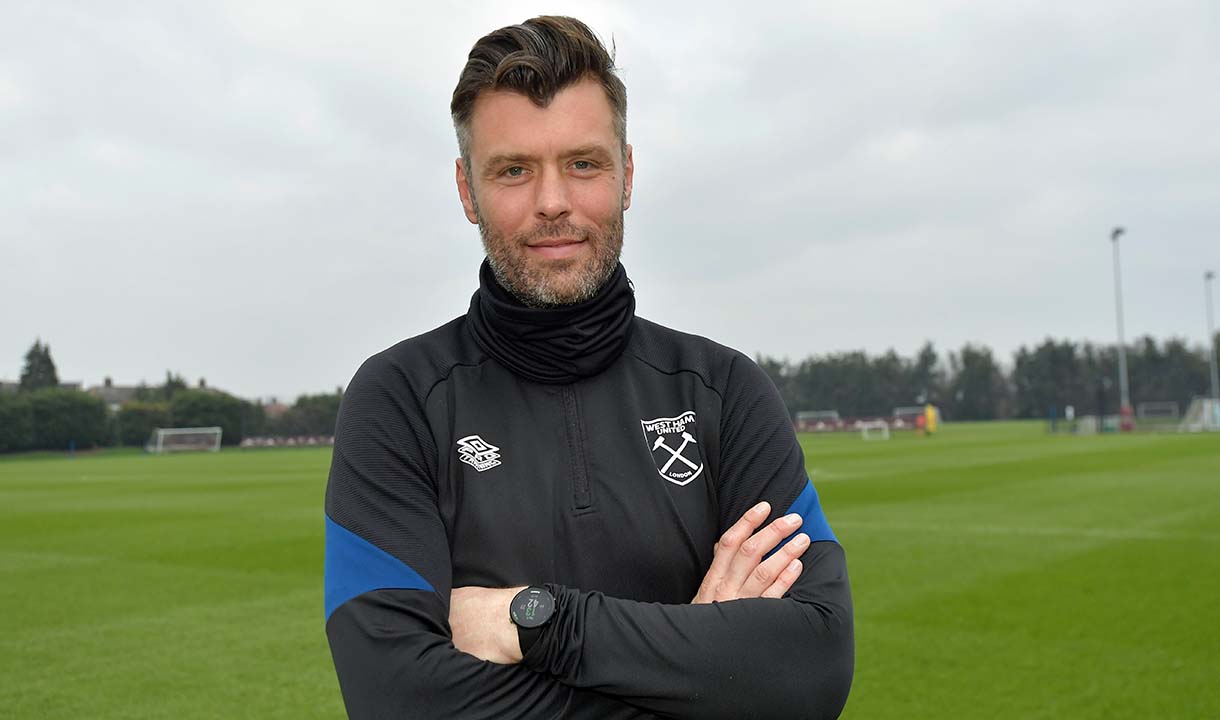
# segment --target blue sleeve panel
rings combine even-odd
[[[806,533],[812,542],[827,541],[838,542],[826,519],[812,481],[810,479],[804,489],[791,505],[781,516],[793,513],[799,514],[803,519],[802,525],[793,533],[776,546],[777,547],[765,556],[769,557],[798,533]]]
[[[328,621],[334,611],[345,602],[370,591],[384,589],[414,589],[434,591],[433,587],[417,572],[405,563],[340,525],[327,516],[325,533],[324,590],[325,617]]]

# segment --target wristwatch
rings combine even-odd
[[[544,627],[553,617],[556,607],[556,602],[553,594],[544,587],[532,586],[523,589],[512,600],[510,606],[510,619],[518,628],[518,637],[522,654],[527,653],[541,634]]]

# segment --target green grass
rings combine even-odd
[[[862,442],[858,436],[802,436],[809,465],[832,525],[849,553],[857,617],[857,670],[847,718],[1017,718],[1220,717],[1220,435],[1049,437],[1037,424],[948,425],[942,435],[927,440],[901,434],[888,442]],[[329,451],[300,449],[154,457],[131,453],[0,458],[0,716],[17,718],[338,718],[343,711],[321,624],[322,501]]]
[[[19,718],[274,718],[343,717],[342,705],[321,626],[322,505],[329,450],[263,451],[153,457],[128,453],[79,456],[75,460],[38,457],[0,460],[0,716]]]
[[[943,435],[925,440],[904,434],[885,444],[844,437],[803,437],[808,462],[833,527],[847,550],[857,617],[857,674],[845,718],[1209,718],[1220,717],[1220,441],[1220,436],[1161,435],[1072,437],[1046,436],[1039,424],[949,425]]]

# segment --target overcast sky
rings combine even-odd
[[[0,27],[0,379],[14,380],[35,337],[49,342],[63,381],[158,382],[168,369],[246,397],[292,397],[344,385],[364,357],[464,313],[476,284],[481,244],[462,214],[452,179],[456,146],[447,109],[452,89],[472,42],[492,29],[550,11],[576,15],[614,43],[629,96],[628,132],[636,163],[633,205],[627,213],[624,263],[637,288],[639,315],[743,350],[793,358],[850,349],[912,353],[927,339],[944,352],[971,341],[989,345],[1007,362],[1016,347],[1048,336],[1109,342],[1115,335],[1110,229],[1121,223],[1128,336],[1205,338],[1202,271],[1220,267],[1220,2],[834,2],[815,5],[693,2],[657,4],[561,3],[249,2],[107,3],[6,0]]]

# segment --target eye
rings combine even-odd
[[[584,171],[593,169],[594,167],[593,163],[587,160],[578,160],[573,163],[573,167],[578,170]]]
[[[525,170],[522,166],[511,166],[502,173],[507,176],[512,178],[516,178],[520,177],[524,174]]]

